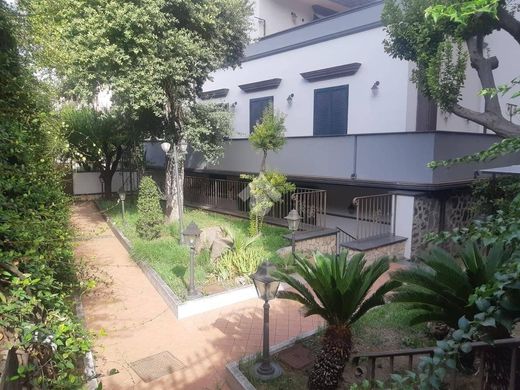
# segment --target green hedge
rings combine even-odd
[[[72,293],[78,286],[75,276],[69,224],[69,210],[70,200],[65,196],[62,186],[62,175],[56,164],[58,152],[66,147],[60,141],[60,128],[50,112],[50,104],[43,95],[38,95],[42,89],[19,57],[10,11],[0,1],[0,111],[0,331],[6,336],[4,347],[13,345],[21,352],[28,353],[29,363],[21,367],[14,378],[32,388],[65,389],[80,389],[84,381],[79,362],[89,348],[89,340],[73,312]]]

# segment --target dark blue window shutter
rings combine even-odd
[[[252,99],[250,101],[250,133],[252,133],[255,126],[261,119],[262,115],[265,110],[269,105],[273,105],[273,96],[269,96],[271,97],[267,97]]]
[[[340,86],[329,88],[319,89],[315,90],[314,107],[314,135],[339,135],[347,133],[348,119],[348,86]]]

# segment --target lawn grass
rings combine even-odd
[[[125,222],[123,223],[120,206],[113,200],[101,200],[97,202],[99,206],[123,232],[131,242],[133,247],[131,255],[136,260],[143,261],[153,268],[169,286],[176,295],[182,299],[186,298],[188,278],[189,251],[187,247],[179,244],[179,223],[164,224],[160,238],[153,240],[143,240],[136,234],[137,211],[135,198],[128,198],[125,202]],[[186,227],[193,220],[201,229],[206,227],[217,226],[230,230],[235,236],[246,237],[248,230],[248,220],[233,217],[201,210],[186,208],[184,215],[184,223]],[[276,250],[289,244],[282,236],[289,232],[286,228],[264,225],[261,237],[252,244],[251,248],[262,255],[262,257],[276,263],[285,265],[287,261],[276,254]],[[202,291],[218,289],[217,284],[222,288],[236,287],[235,281],[218,281],[214,264],[210,258],[208,250],[203,250],[196,258],[195,278],[196,284]],[[248,277],[241,280],[248,282]]]

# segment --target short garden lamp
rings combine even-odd
[[[195,285],[194,277],[195,257],[195,250],[196,244],[200,236],[201,231],[196,224],[192,221],[186,228],[182,233],[183,239],[184,237],[184,242],[188,243],[190,250],[190,273],[188,293],[188,299],[193,299],[199,297],[200,293],[196,290]]]
[[[270,359],[269,350],[269,301],[275,298],[280,284],[280,281],[273,277],[272,274],[276,269],[274,265],[268,262],[263,262],[255,273],[251,275],[259,298],[264,300],[263,344],[263,350],[262,361],[254,365],[252,369],[253,375],[262,380],[270,380],[279,377],[282,373],[281,367]]]
[[[123,187],[121,187],[118,191],[118,193],[119,199],[121,203],[121,207],[122,217],[123,223],[125,220],[125,207],[124,203],[126,198],[126,193]]]
[[[301,218],[296,209],[292,209],[289,213],[285,218],[287,221],[289,230],[291,230],[292,236],[291,235],[292,241],[292,254],[294,257],[295,253],[295,233],[298,231],[300,223]]]

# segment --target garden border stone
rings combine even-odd
[[[133,259],[147,277],[151,283],[170,308],[178,320],[182,319],[199,314],[258,297],[254,285],[235,288],[227,291],[209,295],[183,302],[162,279],[153,268],[144,262]],[[103,211],[97,202],[93,202],[116,237],[130,254],[132,249],[132,245],[129,239],[124,234]],[[281,285],[279,289],[284,289]]]
[[[95,362],[94,355],[90,349],[85,355],[83,359],[84,369],[84,373],[87,381],[86,386],[87,390],[96,390],[99,384],[98,379],[95,368]],[[76,313],[78,317],[86,328],[86,323],[84,309],[83,305],[79,296],[75,298]]]
[[[245,356],[239,360],[231,362],[226,365],[226,382],[231,389],[232,390],[253,390],[257,389],[253,385],[242,372],[239,367],[240,363],[246,363],[258,358],[258,353],[254,353]],[[310,337],[318,333],[322,328],[318,328],[298,335],[280,343],[270,347],[270,355],[274,354],[291,347],[299,341]]]

